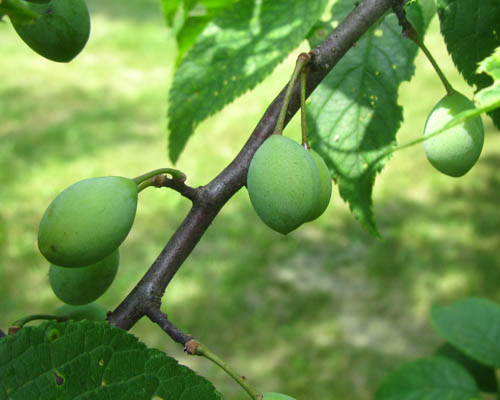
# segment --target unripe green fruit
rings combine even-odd
[[[263,394],[263,399],[261,400],[296,400],[296,399],[287,395],[279,393],[268,392]]]
[[[128,234],[132,226],[136,213],[138,192],[136,183],[131,179],[120,177],[109,176],[83,180],[72,185],[59,194],[48,207],[43,216],[40,223],[38,237],[38,245],[41,252],[50,263],[65,267],[81,267],[95,263],[110,254],[121,244]]]
[[[329,203],[331,198],[332,188],[332,180],[330,172],[326,164],[320,155],[312,149],[308,150],[318,170],[320,179],[320,189],[316,207],[315,207],[311,216],[307,221],[311,221],[319,217],[326,209]]]
[[[320,189],[320,179],[318,170],[312,158],[307,150],[296,142],[281,135],[272,135],[264,142],[256,152],[250,164],[247,179],[247,186],[250,199],[253,206],[260,218],[271,228],[283,234],[287,234],[309,219],[316,207]]]
[[[484,129],[480,116],[468,120],[424,141],[424,146],[425,152],[428,159],[433,166],[441,172],[449,176],[458,177],[463,175],[469,171],[478,159],[482,150],[484,139]],[[473,103],[466,97],[460,93],[455,92],[447,95],[440,100],[431,112],[427,120],[424,131],[424,137],[440,129],[457,114],[466,110],[475,108]]]
[[[107,312],[105,308],[95,303],[89,303],[89,304],[77,306],[68,304],[62,306],[57,309],[54,314],[57,316],[64,316],[71,320],[77,321],[85,319],[92,321],[105,321]]]
[[[88,10],[84,0],[52,0],[45,4],[28,4],[29,8],[40,15],[32,22],[27,22],[12,16],[11,21],[16,31],[23,41],[36,52],[48,59],[59,62],[68,62],[74,58],[84,47],[88,40],[90,32],[90,19]]]
[[[75,305],[82,305],[90,303],[100,297],[111,285],[116,275],[119,264],[119,252],[118,249],[102,260],[89,266],[78,268],[67,268],[51,264],[49,270],[49,278],[52,289],[56,296],[62,301],[68,304]]]

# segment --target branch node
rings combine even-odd
[[[191,355],[195,355],[197,354],[197,350],[200,344],[197,340],[193,339],[191,339],[185,344],[184,351],[188,353],[187,354]]]

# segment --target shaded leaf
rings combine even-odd
[[[495,369],[481,364],[475,360],[472,359],[449,343],[445,343],[437,349],[435,355],[449,359],[463,366],[474,378],[480,390],[484,392],[495,393],[498,391],[498,385],[495,373]]]
[[[495,48],[500,47],[500,2],[496,0],[482,0],[477,2],[468,0],[436,0],[438,13],[441,25],[441,31],[445,39],[447,48],[456,66],[470,85],[476,85],[479,90],[492,85],[492,80],[488,75],[477,69],[478,62],[492,54]],[[490,114],[496,126],[500,129],[500,111],[496,110]]]
[[[482,363],[496,368],[500,367],[500,306],[493,302],[485,299],[477,298],[465,298],[447,306],[434,306],[431,311],[431,320],[438,333],[449,342],[470,357]]]
[[[480,395],[474,379],[470,375],[462,366],[446,359],[438,357],[430,357],[405,364],[387,376],[382,383],[375,395],[375,400],[467,400],[480,399]]]
[[[83,322],[61,323],[49,322],[36,327],[25,328],[13,335],[0,339],[0,398],[16,400],[55,399],[79,400],[104,399],[135,400],[148,399],[217,400],[221,398],[211,383],[160,351],[155,349],[149,349],[132,335],[105,322]]]

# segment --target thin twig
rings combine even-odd
[[[191,336],[185,333],[168,320],[167,315],[162,312],[159,308],[155,307],[150,307],[147,311],[147,315],[150,319],[153,322],[160,326],[164,332],[165,332],[176,342],[181,344],[186,348],[186,344],[193,338]]]
[[[181,194],[182,196],[187,198],[191,200],[192,202],[196,202],[198,195],[198,190],[192,187],[187,185],[183,182],[173,179],[169,178],[165,175],[157,175],[151,179],[151,185],[159,188],[162,187],[169,188],[174,190]]]
[[[403,0],[393,0],[393,4],[392,8],[398,19],[399,24],[402,27],[403,35],[414,42],[424,53],[438,75],[447,93],[451,94],[455,91],[446,77],[440,68],[437,62],[434,58],[421,39],[420,36],[411,24],[407,18],[404,8]]]

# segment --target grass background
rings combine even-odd
[[[245,190],[240,191],[224,208],[169,287],[164,300],[164,309],[178,326],[198,337],[249,379],[259,390],[286,392],[300,399],[370,399],[382,377],[402,362],[431,353],[440,342],[428,323],[430,305],[473,295],[499,300],[499,222],[496,200],[500,191],[500,161],[498,133],[486,118],[485,149],[476,167],[463,178],[453,179],[437,173],[426,161],[422,145],[396,153],[377,180],[374,193],[375,212],[383,240],[376,240],[363,231],[336,192],[325,215],[284,238],[261,223],[251,207]],[[134,176],[170,164],[166,156],[166,103],[176,53],[175,42],[164,26],[159,0],[109,1],[88,0],[92,21],[92,35],[85,51],[70,64],[57,64],[39,57],[21,42],[8,22],[0,25],[0,195],[0,326],[5,330],[12,321],[26,314],[52,311],[61,304],[48,288],[48,264],[38,253],[36,243],[38,221],[50,201],[65,187],[85,177],[108,175]],[[202,124],[181,157],[177,167],[186,172],[191,186],[205,184],[236,155],[274,95],[285,85],[294,63],[294,53],[263,84]],[[142,193],[135,225],[121,249],[121,266],[117,280],[99,302],[111,310],[132,289],[187,213],[190,203],[169,190],[149,190]],[[397,137],[401,144],[420,136],[428,112],[445,93],[427,61],[420,54],[415,78],[401,87],[400,102],[405,108],[405,121]],[[189,357],[157,327],[143,319],[131,330],[144,342],[167,352],[214,382],[227,399],[245,400],[245,395],[233,381],[206,360]],[[454,85],[468,95],[472,94],[449,60],[435,20],[426,41]],[[286,131],[292,137],[300,136],[296,119]]]

